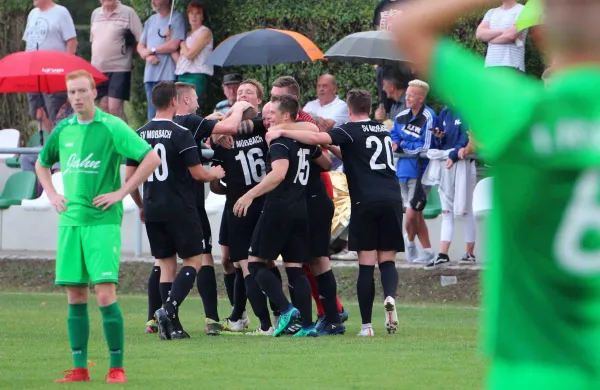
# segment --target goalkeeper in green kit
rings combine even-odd
[[[408,56],[442,99],[454,102],[456,110],[471,126],[482,157],[493,165],[493,207],[488,233],[487,268],[484,272],[484,320],[482,330],[490,363],[486,388],[518,390],[533,389],[600,389],[600,97],[600,0],[544,0],[544,52],[553,62],[552,80],[546,90],[542,83],[510,69],[484,68],[484,60],[441,36],[460,16],[486,7],[499,5],[500,1],[480,0],[416,0],[404,8],[394,23],[396,38],[403,53]]]
[[[160,164],[160,159],[156,152],[123,121],[96,108],[94,103],[97,93],[92,75],[84,71],[77,71],[66,75],[68,99],[76,114],[60,122],[51,134],[36,163],[36,173],[54,208],[59,213],[58,240],[56,254],[56,284],[66,286],[69,305],[67,326],[75,369],[66,371],[64,378],[55,382],[90,381],[87,366],[87,349],[90,330],[87,305],[89,282],[93,284],[102,315],[104,332],[110,355],[110,368],[105,380],[110,383],[121,383],[127,381],[123,368],[123,352],[124,336],[123,317],[116,299],[116,285],[118,278],[121,243],[122,201],[126,195],[143,183]],[[121,187],[120,166],[124,156],[141,162],[133,177]],[[64,196],[58,194],[52,185],[50,167],[60,161],[64,186]]]

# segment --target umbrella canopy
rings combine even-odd
[[[314,61],[318,59],[323,59],[323,53],[313,42],[304,35],[291,31],[272,29],[259,29],[229,37],[218,46],[208,58],[206,64],[220,66],[265,65],[272,65],[288,63]]]
[[[543,6],[541,0],[528,0],[524,8],[516,22],[517,29],[520,31],[538,25],[542,23]]]
[[[399,62],[409,62],[394,46],[392,34],[388,31],[371,31],[355,33],[347,36],[342,39],[335,44],[325,53],[324,57],[330,60],[346,61],[349,62],[374,64],[381,65],[398,65]]]
[[[82,58],[67,53],[55,51],[29,51],[13,53],[0,60],[0,93],[36,92],[47,93],[63,92],[67,90],[65,79],[66,74],[78,70],[85,70],[91,74],[97,84],[108,80],[106,76]]]

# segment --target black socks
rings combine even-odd
[[[150,274],[148,281],[147,291],[148,297],[148,321],[152,320],[155,312],[162,306],[162,301],[160,291],[160,282],[161,268],[158,266],[154,266]]]
[[[375,294],[374,275],[375,266],[359,265],[359,273],[357,283],[357,293],[360,311],[362,320],[362,324],[368,324],[372,322],[372,311]]]
[[[299,311],[302,318],[302,326],[305,327],[313,325],[312,316],[312,299],[310,285],[305,272],[302,268],[288,267],[290,268],[286,268],[286,273],[288,277],[288,281],[293,290],[295,305],[294,305]]]
[[[235,272],[234,295],[234,303],[232,312],[230,318],[230,320],[234,322],[240,320],[243,314],[246,309],[246,304],[247,296],[245,283],[243,274],[243,270],[240,268],[236,268]]]
[[[217,285],[214,267],[210,266],[202,266],[197,276],[197,288],[203,303],[205,313],[205,317],[214,321],[219,321],[217,305]]]
[[[399,278],[398,273],[396,266],[395,261],[386,261],[379,264],[379,268],[381,276],[381,281],[383,289],[384,298],[389,296],[395,299],[396,296]]]
[[[329,323],[336,324],[342,323],[337,306],[336,298],[337,292],[337,286],[335,277],[332,270],[330,270],[320,275],[316,276],[316,278],[318,285],[319,295],[322,297],[321,300],[325,315]]]
[[[289,303],[283,292],[281,281],[277,278],[273,272],[267,269],[266,264],[258,262],[250,262],[248,266],[250,273],[271,302],[272,308],[281,311],[287,310]]]

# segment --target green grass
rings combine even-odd
[[[143,334],[143,326],[146,320],[146,298],[141,296],[124,296],[119,299],[125,318],[126,345],[125,350],[125,366],[129,381],[123,388],[132,389],[284,389],[459,389],[464,390],[482,388],[483,362],[478,352],[477,341],[478,310],[469,307],[449,306],[399,306],[400,332],[388,336],[383,327],[383,308],[376,302],[374,316],[375,337],[367,339],[355,337],[361,325],[357,304],[345,304],[351,313],[345,336],[305,339],[230,336],[208,337],[203,334],[202,304],[196,297],[188,299],[182,307],[182,321],[193,339],[180,341],[160,342],[157,336]],[[90,368],[92,383],[84,385],[57,385],[52,382],[72,365],[66,329],[67,298],[61,294],[0,293],[0,389],[35,389],[67,387],[72,388],[103,388],[108,364],[108,355],[103,337],[100,314],[95,303],[90,304],[91,332],[88,358],[96,364]],[[220,302],[220,315],[228,314],[229,302]],[[252,326],[258,325],[254,317]]]

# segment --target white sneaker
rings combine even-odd
[[[416,245],[416,243],[409,243],[407,234],[404,236],[405,242],[405,246],[406,260],[409,262],[414,262],[418,257],[418,251]]]
[[[422,256],[418,257],[412,261],[413,263],[422,264],[428,264],[434,260],[436,256],[434,252],[430,250],[425,250]]]
[[[273,336],[274,332],[274,328],[272,327],[270,327],[267,331],[263,331],[259,326],[258,328],[251,332],[248,332],[244,334],[247,336]]]
[[[246,311],[244,311],[241,318],[243,325],[244,329],[248,329],[250,325],[250,319]]]
[[[398,328],[398,318],[394,298],[389,296],[384,300],[385,316],[385,326],[389,334],[392,334],[396,332]]]
[[[363,328],[357,335],[357,336],[362,337],[374,337],[374,332],[371,326],[367,328]]]
[[[243,332],[244,330],[243,320],[241,319],[237,321],[234,322],[227,318],[226,318],[222,321],[223,331],[230,332]]]
[[[349,251],[345,248],[343,251],[335,255],[332,255],[331,258],[337,260],[354,261],[358,260],[358,255],[356,251]]]

